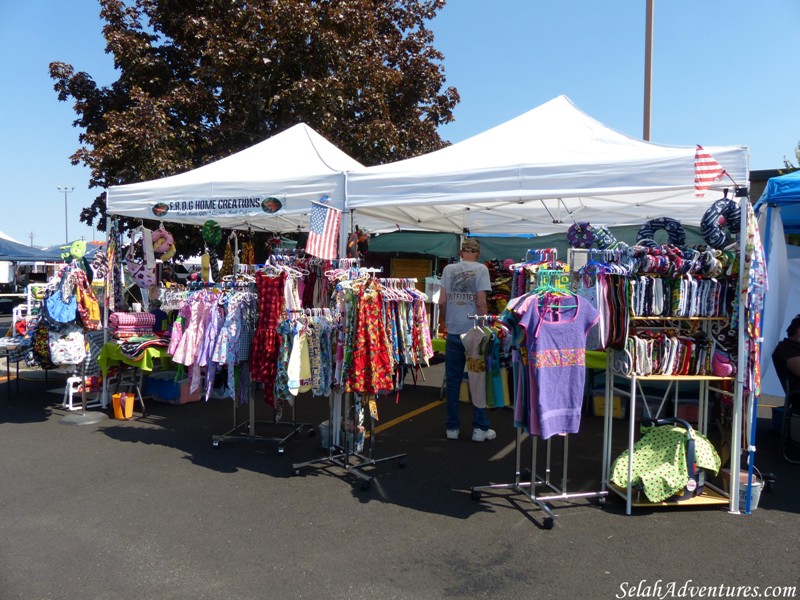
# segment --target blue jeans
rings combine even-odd
[[[445,357],[446,399],[447,409],[446,430],[455,430],[460,428],[460,391],[466,360],[465,350],[459,334],[448,334],[446,338]],[[489,422],[486,409],[473,407],[473,428],[484,430],[489,429]]]

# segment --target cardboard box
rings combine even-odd
[[[616,419],[624,419],[626,414],[626,407],[622,402],[622,397],[614,395],[613,399],[612,408],[612,417]],[[593,403],[592,407],[594,416],[599,417],[605,416],[605,396],[600,394],[593,395]]]
[[[677,417],[682,419],[692,424],[698,423],[699,417],[699,404],[693,404],[679,403],[677,410]]]

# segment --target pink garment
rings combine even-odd
[[[173,356],[176,352],[184,331],[185,326],[187,325],[191,315],[191,306],[185,302],[180,305],[178,316],[173,324],[171,331],[170,342],[168,350],[168,355]]]

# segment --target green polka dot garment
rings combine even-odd
[[[668,425],[657,427],[641,427],[642,437],[634,446],[633,467],[633,485],[642,484],[646,497],[652,502],[661,502],[684,489],[689,480],[686,462],[686,430],[679,426]],[[695,431],[695,452],[697,465],[716,474],[719,470],[721,463],[720,457],[708,439]],[[612,482],[621,487],[628,487],[628,451],[626,450],[616,460],[612,466]]]

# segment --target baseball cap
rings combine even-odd
[[[480,244],[478,240],[474,238],[465,238],[462,243],[461,248],[462,251],[476,252],[480,252]]]

